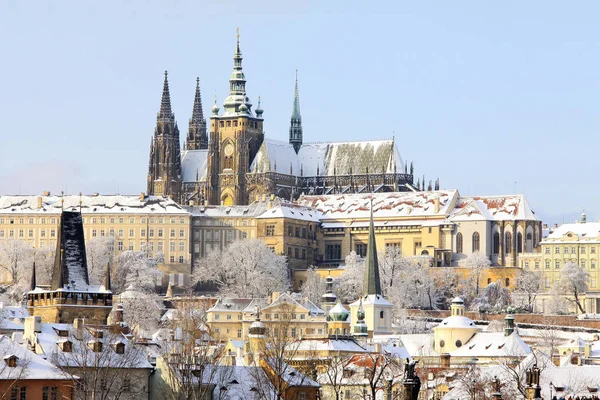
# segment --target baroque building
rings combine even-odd
[[[265,138],[263,112],[260,104],[254,109],[246,90],[246,79],[242,66],[242,56],[238,33],[233,70],[229,80],[229,95],[224,99],[222,112],[216,101],[208,125],[203,116],[199,84],[197,80],[193,111],[185,146],[180,151],[178,127],[171,109],[168,81],[165,73],[161,106],[151,147],[147,189],[149,195],[168,196],[182,204],[247,205],[265,194],[293,200],[305,195],[409,191],[425,189],[425,177],[414,186],[412,162],[410,168],[400,157],[394,139],[335,143],[331,142],[305,143],[301,116],[297,73],[294,90],[293,105],[287,142]],[[208,128],[211,136],[205,136]],[[440,186],[436,180],[435,189]]]

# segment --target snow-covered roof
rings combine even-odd
[[[443,328],[477,328],[476,324],[471,319],[465,316],[458,315],[454,315],[446,318],[442,320],[440,324],[436,327]]]
[[[89,329],[85,326],[79,330],[75,329],[72,324],[41,323],[41,332],[33,333],[36,344],[36,352],[59,367],[82,367],[83,365],[122,368],[153,368],[146,358],[146,353],[137,348],[120,333],[114,334],[107,330],[100,330],[104,333],[102,338],[95,338]],[[125,354],[118,354],[110,345],[116,338],[123,339],[127,342]],[[103,343],[103,351],[98,353],[86,348],[92,339]],[[68,338],[72,345],[72,351],[64,352],[59,344],[63,338]],[[58,336],[58,331],[67,331],[69,336]]]
[[[372,295],[368,295],[362,296],[362,304],[364,305],[368,305],[373,304],[381,306],[387,306],[391,307],[393,305],[382,295],[376,295],[370,294]],[[350,304],[350,306],[359,306],[361,298]]]
[[[570,233],[576,236],[580,240],[597,240],[600,236],[600,222],[587,222],[585,223],[573,223],[563,224],[556,228],[548,235],[546,239],[550,239],[553,241],[563,239],[563,236],[567,235]]]
[[[182,180],[184,183],[189,182],[197,182],[195,181],[203,182],[207,180],[207,168],[208,152],[207,148],[202,150],[182,150],[181,159]]]
[[[452,357],[484,357],[488,358],[509,357],[525,357],[532,352],[530,347],[523,341],[519,335],[515,332],[507,336],[502,332],[482,332],[475,334],[466,344],[450,353]]]
[[[220,206],[215,205],[213,206],[184,206],[183,208],[189,212],[194,217],[218,218],[222,217],[233,218],[249,218],[256,217],[264,212],[268,209],[269,201],[256,201],[248,205]]]
[[[321,221],[349,218],[369,220],[372,199],[373,203],[373,215],[375,220],[383,218],[414,218],[425,217],[444,218],[449,215],[452,206],[458,195],[458,190],[445,190],[441,191],[419,192],[401,192],[333,195],[318,195],[302,196],[297,203],[317,210],[322,213]],[[439,200],[439,208],[436,212],[435,202]]]
[[[273,208],[268,209],[258,216],[257,219],[278,218],[285,218],[305,221],[314,222],[319,222],[321,213],[316,210],[306,207],[279,200]]]
[[[188,215],[187,211],[171,199],[155,196],[146,196],[142,199],[140,195],[85,195],[81,196],[77,195],[53,196],[17,195],[0,196],[0,214],[30,214],[35,213],[43,215],[50,215],[57,216],[61,214],[63,206],[62,202],[64,198],[64,211],[79,211],[81,202],[81,211],[83,215],[110,214],[120,213],[127,214],[173,214]],[[38,199],[41,199],[41,207],[38,208]]]
[[[215,385],[212,395],[212,399],[234,399],[257,398],[264,396],[264,398],[274,398],[276,395],[276,391],[262,368],[257,366],[224,366],[206,365],[203,371],[202,383]],[[252,396],[253,392],[256,396]]]
[[[369,352],[366,348],[362,346],[354,340],[349,338],[307,338],[303,339],[297,340],[288,345],[290,350],[296,352],[302,351],[303,352],[317,352],[326,351],[346,353],[360,353]]]
[[[404,164],[393,140],[326,143],[306,143],[302,145],[297,155],[292,145],[286,142],[269,139],[265,139],[251,165],[251,172],[263,173],[271,171],[298,176],[323,176],[344,175],[352,173],[357,174],[364,174],[367,170],[371,173],[394,173],[394,166],[399,174],[404,171]]]
[[[0,354],[3,354],[5,360],[15,355],[18,359],[15,367],[4,367],[0,368],[0,379],[3,380],[70,380],[74,377],[61,370],[40,356],[28,350],[4,335],[0,335]]]
[[[232,298],[219,298],[215,304],[211,308],[206,311],[209,312],[225,312],[230,311],[228,312],[243,311],[254,299]]]
[[[539,221],[530,207],[524,195],[497,195],[495,196],[469,196],[465,197],[461,196],[456,203],[456,205],[450,217],[451,221],[486,220],[500,221],[515,220],[522,220]]]

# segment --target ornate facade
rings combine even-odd
[[[285,142],[265,138],[263,127],[264,119],[259,100],[255,110],[246,92],[246,80],[242,65],[242,55],[238,36],[234,58],[234,68],[229,80],[230,91],[223,103],[223,113],[215,101],[208,126],[203,116],[199,84],[197,80],[193,112],[184,150],[180,152],[177,123],[171,110],[167,78],[165,74],[162,102],[151,148],[148,179],[148,195],[168,196],[184,204],[246,205],[265,195],[274,195],[287,199],[296,199],[303,195],[410,191],[425,189],[425,178],[413,186],[413,167],[404,163],[393,140],[329,143],[304,143],[299,101],[298,80],[296,75],[292,113],[290,121],[289,140]],[[438,188],[440,183],[429,183],[429,189]],[[207,127],[210,131],[210,138],[206,136]]]

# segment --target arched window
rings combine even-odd
[[[490,277],[489,279],[488,277],[487,282],[488,285],[491,284],[492,281]]]
[[[456,252],[459,253],[463,253],[463,238],[462,233],[458,232],[456,236]]]
[[[523,251],[523,242],[522,233],[518,231],[516,239],[517,241],[517,251],[518,253],[522,253]]]
[[[512,235],[510,232],[506,232],[505,237],[505,254],[510,254],[512,251],[513,246],[512,239]]]
[[[478,232],[474,232],[472,236],[472,252],[475,252],[480,250],[480,236]]]
[[[507,288],[510,284],[510,278],[506,278],[505,281],[505,285]]]
[[[380,318],[383,319],[384,317],[384,311],[380,311]]]
[[[499,238],[500,240],[499,233],[497,232],[495,232],[493,238],[493,252],[494,254],[498,254],[499,252]]]

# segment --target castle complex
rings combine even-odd
[[[233,71],[230,77],[230,91],[223,103],[223,113],[215,101],[209,125],[204,117],[198,80],[196,87],[193,110],[183,151],[179,141],[179,131],[171,105],[166,71],[160,108],[150,150],[147,190],[149,195],[168,196],[182,204],[243,205],[251,203],[263,195],[274,195],[287,199],[296,199],[303,194],[317,195],[322,194],[393,192],[424,189],[425,183],[420,181],[413,187],[413,165],[408,166],[402,159],[393,140],[332,143],[304,143],[297,76],[294,93],[288,143],[265,138],[263,126],[264,122],[260,101],[255,110],[246,92],[246,80],[242,67],[242,56],[238,34]]]

